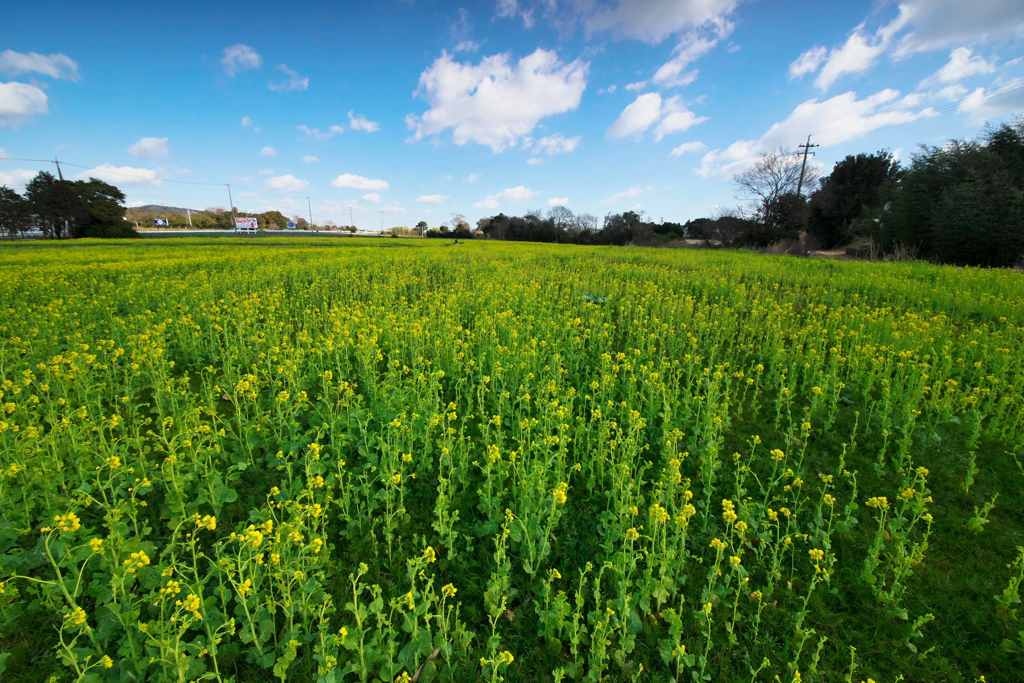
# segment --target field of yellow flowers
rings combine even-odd
[[[740,253],[395,240],[189,239],[0,246],[0,677],[5,681],[760,681],[1020,681],[1024,663],[1024,277],[1019,273],[894,264],[828,262]]]

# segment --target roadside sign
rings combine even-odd
[[[235,217],[235,232],[256,232],[258,229],[258,219],[255,217]]]

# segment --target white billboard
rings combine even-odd
[[[237,231],[254,232],[258,230],[258,219],[255,217],[235,217],[235,230]]]

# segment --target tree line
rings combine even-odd
[[[634,211],[608,214],[601,223],[589,214],[575,215],[564,206],[514,217],[500,214],[478,220],[476,233],[491,239],[587,244],[624,244],[657,245],[685,239],[725,246],[763,248],[778,246],[795,250],[846,248],[852,255],[909,256],[962,265],[1011,266],[1024,260],[1024,120],[988,129],[976,140],[953,140],[943,146],[923,146],[905,167],[887,150],[848,156],[835,164],[829,175],[819,178],[812,168],[805,171],[801,188],[801,165],[794,156],[781,150],[762,155],[751,168],[733,178],[744,205],[713,218],[698,218],[685,223],[655,222]],[[452,230],[428,231],[427,236],[473,236],[467,224]]]

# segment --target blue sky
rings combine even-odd
[[[0,158],[0,183],[18,188],[43,165],[18,159],[62,158],[67,176],[96,175],[123,187],[130,205],[156,203],[199,208],[227,205],[224,183],[230,183],[238,208],[304,215],[309,196],[315,218],[371,228],[427,221],[434,226],[459,212],[472,220],[501,211],[517,213],[563,203],[575,211],[601,216],[611,211],[642,209],[654,219],[686,220],[737,205],[731,178],[767,150],[792,149],[810,133],[820,145],[816,162],[826,168],[848,153],[888,148],[905,160],[921,145],[977,135],[986,122],[1006,121],[1024,110],[1024,4],[1017,0],[905,0],[901,2],[800,2],[756,0],[507,0],[463,4],[430,0],[383,0],[371,3],[76,3],[40,1],[7,7],[0,31]]]

